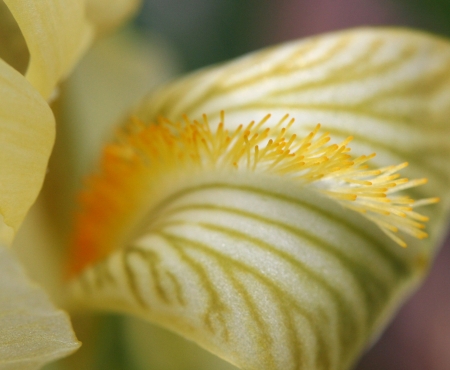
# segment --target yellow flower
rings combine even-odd
[[[67,288],[73,308],[104,309],[129,313],[164,326],[188,338],[240,368],[254,370],[347,369],[378,334],[401,302],[420,282],[436,252],[450,207],[450,172],[447,117],[450,110],[450,43],[414,31],[387,29],[359,29],[311,38],[260,51],[228,64],[200,71],[157,91],[140,103],[117,135],[116,142],[105,146],[98,170],[90,176],[81,195],[68,268],[71,278]],[[0,154],[10,159],[8,168],[0,161],[1,186],[9,190],[9,198],[0,198],[0,209],[12,236],[40,188],[53,137],[47,133],[47,145],[33,138],[44,133],[35,114],[25,117],[10,108],[13,93],[4,91],[10,102],[0,106],[2,114],[21,118],[34,135],[26,145],[21,131],[16,150],[6,150],[15,137],[3,139]],[[39,358],[30,368],[73,351],[78,346],[64,315],[56,311],[61,320],[59,343],[66,346],[38,348],[34,334],[19,338],[20,348],[5,347],[14,355],[9,362]],[[27,281],[21,276],[5,249],[2,268],[10,282],[2,279],[0,286],[0,328],[4,328],[13,320],[1,320],[6,309],[20,324],[30,317],[16,317],[24,305],[6,306],[8,299],[21,303],[14,284],[27,287]],[[17,72],[14,89],[32,93],[52,127],[51,113],[45,102]],[[35,88],[48,99],[57,80],[35,71]],[[21,187],[29,192],[27,203],[13,193]],[[41,161],[32,168],[19,168],[20,160],[29,164],[30,158]],[[3,118],[0,128],[5,131],[14,127]],[[27,173],[38,177],[32,184],[26,181]],[[28,144],[34,144],[34,152],[28,152]],[[38,301],[47,302],[40,291]],[[48,332],[37,335],[53,339]],[[45,311],[56,312],[47,304]],[[6,346],[0,340],[0,351]]]

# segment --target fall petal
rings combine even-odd
[[[348,369],[370,340],[377,335],[399,303],[424,276],[433,250],[429,240],[420,241],[425,235],[416,220],[427,219],[424,215],[409,212],[402,202],[414,205],[408,198],[393,196],[389,191],[380,198],[379,208],[369,200],[381,189],[395,187],[391,182],[394,169],[376,170],[374,177],[368,178],[366,167],[350,170],[361,158],[348,161],[346,145],[327,145],[328,137],[315,131],[306,138],[298,138],[282,128],[283,135],[271,136],[270,128],[277,132],[277,125],[264,128],[265,121],[231,132],[224,129],[223,120],[216,130],[210,131],[206,116],[203,123],[186,121],[185,126],[164,121],[145,127],[138,122],[119,135],[120,141],[105,148],[101,171],[88,180],[90,188],[80,196],[85,209],[79,215],[75,237],[75,252],[70,262],[74,276],[70,288],[75,302],[84,307],[124,311],[160,324],[190,339],[242,369]],[[383,234],[397,225],[408,233],[403,237],[409,248],[400,248],[396,238]],[[358,203],[370,205],[360,213],[354,211]],[[257,138],[268,144],[258,149]],[[397,198],[402,200],[398,209],[394,207]],[[375,186],[364,193],[362,186]],[[378,186],[386,176],[389,183]],[[399,179],[398,187],[408,183]],[[328,165],[332,172],[322,171]],[[390,200],[387,212],[385,199]],[[342,170],[344,176],[336,180]]]
[[[85,5],[83,0],[52,0],[32,1],[6,0],[5,2],[16,20],[22,32],[27,43],[30,55],[30,62],[26,76],[31,83],[47,100],[58,83],[66,77],[87,47],[92,37],[92,30],[85,17]]]
[[[29,281],[16,259],[9,250],[0,246],[0,268],[2,275],[0,282],[0,330],[2,334],[0,338],[0,370],[27,370],[38,369],[47,363],[69,354],[77,349],[80,345],[73,332],[67,315],[62,311],[55,308],[43,290]]]
[[[54,117],[49,107],[43,98],[20,74],[5,63],[0,60],[0,121],[0,212],[6,225],[3,229],[12,229],[8,237],[4,236],[4,243],[9,242],[14,233],[18,228],[38,193],[42,184],[48,160],[54,142]]]
[[[376,337],[402,301],[420,283],[438,247],[450,205],[448,160],[450,129],[447,119],[450,108],[450,45],[446,42],[423,34],[399,30],[363,29],[321,36],[265,50],[222,66],[204,70],[174,83],[150,96],[135,111],[138,117],[120,131],[116,142],[105,147],[99,170],[87,182],[87,190],[80,195],[83,206],[77,222],[71,291],[78,305],[127,312],[162,325],[190,339],[244,370],[283,370],[348,369],[366,346]],[[436,203],[438,196],[442,201],[416,213],[415,207]],[[319,133],[318,122],[331,135]],[[394,235],[400,230],[406,233],[400,240]],[[397,176],[398,171],[406,173],[410,180]]]
[[[388,318],[396,304],[411,288],[424,273],[429,257],[417,243],[403,249],[383,236],[371,224],[308,191],[298,191],[292,184],[258,178],[249,183],[235,182],[216,176],[208,182],[193,184],[166,200],[164,207],[154,214],[155,221],[150,223],[144,235],[82,273],[72,288],[85,306],[128,312],[165,326],[196,342],[242,369],[347,369]]]

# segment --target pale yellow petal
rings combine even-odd
[[[158,91],[145,100],[135,112],[146,122],[155,121],[158,114],[171,119],[146,127],[137,119],[120,134],[118,142],[105,148],[100,174],[90,179],[91,191],[83,194],[88,216],[80,215],[86,227],[77,244],[93,243],[82,252],[71,289],[80,305],[128,312],[162,325],[190,339],[244,370],[347,370],[385,325],[403,300],[423,278],[441,240],[450,205],[450,165],[448,161],[450,129],[450,43],[430,36],[404,30],[362,29],[326,35],[265,50],[225,65],[201,71]],[[404,191],[415,198],[441,197],[441,203],[421,210],[424,215],[380,212],[386,219],[384,232],[417,224],[414,219],[432,218],[426,227],[431,237],[421,240],[404,236],[408,248],[401,248],[370,220],[365,209],[359,214],[322,190],[337,190],[346,179],[332,177],[360,155],[378,153],[369,166],[411,163],[401,172],[413,178],[429,177],[429,184]],[[305,138],[319,122],[337,144],[352,135],[351,151],[334,152],[340,145],[331,145],[308,158],[303,149],[315,146]],[[343,153],[343,161],[331,167],[331,177],[320,183],[305,176],[309,170],[305,163],[321,168]],[[276,141],[272,162],[265,162],[267,171],[258,172],[258,157]],[[276,124],[287,113],[295,119],[288,133]],[[269,171],[286,158],[298,156],[299,160],[275,173]],[[258,122],[271,112],[270,133]],[[350,191],[357,188],[358,176],[348,181]],[[400,204],[414,204],[400,196]],[[298,163],[299,174],[289,170]],[[226,118],[216,119],[224,109]]]
[[[66,77],[87,47],[92,37],[92,31],[86,19],[85,12],[85,5],[83,0],[44,0],[34,1],[4,0],[15,18],[26,40],[30,54],[30,63],[26,75],[31,84],[47,99],[48,99],[59,82]]]
[[[428,259],[426,245],[411,241],[407,249],[401,248],[386,237],[373,225],[356,214],[285,181],[249,177],[246,181],[227,174],[217,174],[185,184],[181,191],[168,198],[150,217],[153,221],[141,226],[145,233],[122,249],[111,254],[109,258],[85,270],[71,287],[78,300],[88,307],[125,311],[164,326],[197,343],[240,368],[248,370],[285,370],[348,369],[365,347],[386,323],[396,306],[424,274]]]
[[[99,33],[105,33],[122,23],[133,15],[138,9],[141,3],[141,0],[87,0],[87,15],[89,20],[95,25],[96,29]]]
[[[5,3],[2,1],[0,4],[0,58],[2,59],[19,71],[24,74],[26,70],[29,60],[29,56],[28,49],[22,34],[17,24]]]
[[[270,112],[275,119],[288,113],[297,120],[293,126],[298,134],[308,134],[319,122],[338,142],[349,136],[353,136],[352,149],[355,154],[376,152],[375,164],[382,166],[408,161],[410,165],[404,172],[410,178],[429,178],[429,185],[419,188],[417,195],[421,197],[439,196],[444,198],[439,212],[446,208],[450,202],[447,196],[450,182],[450,147],[449,143],[450,131],[450,43],[443,39],[415,31],[399,29],[366,28],[334,33],[288,43],[251,54],[233,62],[201,71],[176,82],[150,95],[135,112],[145,121],[153,121],[159,115],[178,121],[183,113],[196,120],[205,112],[212,120],[224,110],[227,117],[237,125],[260,119]]]
[[[42,289],[34,285],[26,276],[16,259],[9,251],[0,245],[0,270],[2,275],[0,281],[0,370],[29,370],[38,369],[47,363],[62,357],[66,356],[76,350],[80,345],[73,332],[67,314],[60,310],[56,309]]]
[[[54,141],[54,118],[50,108],[42,97],[20,74],[5,63],[0,60],[0,180],[0,213],[3,217],[6,225],[16,231],[31,205],[35,200],[40,189],[45,175],[48,160]]]

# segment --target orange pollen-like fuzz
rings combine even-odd
[[[428,236],[423,230],[426,217],[413,211],[415,207],[438,202],[438,197],[416,201],[405,195],[396,195],[400,191],[426,183],[426,179],[407,180],[396,173],[408,163],[377,169],[370,169],[367,163],[375,154],[353,158],[349,155],[351,136],[339,144],[329,144],[330,138],[328,133],[319,134],[320,124],[308,136],[300,137],[289,132],[294,120],[285,115],[276,125],[268,125],[270,114],[257,123],[252,122],[246,126],[241,125],[233,130],[226,130],[222,111],[220,123],[213,130],[205,114],[201,121],[192,121],[187,117],[177,124],[161,117],[157,124],[145,124],[136,118],[132,118],[126,127],[118,133],[116,142],[105,146],[99,170],[86,179],[86,188],[79,196],[81,208],[76,217],[72,253],[70,257],[70,275],[76,274],[88,266],[106,257],[117,248],[123,247],[129,240],[130,231],[151,208],[159,188],[164,187],[164,182],[171,174],[182,173],[185,177],[209,171],[222,171],[262,173],[284,177],[299,184],[314,189],[344,206],[361,214],[372,221],[399,245],[406,247],[405,242],[396,234],[399,230],[420,239]]]

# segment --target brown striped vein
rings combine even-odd
[[[288,322],[287,328],[294,327],[288,324],[291,322],[290,313],[287,311],[286,306],[293,308],[297,311],[309,321],[311,326],[313,327],[320,345],[326,347],[323,337],[324,336],[323,329],[317,328],[317,327],[312,318],[312,312],[305,311],[305,308],[299,305],[294,297],[290,296],[288,292],[282,292],[273,282],[263,275],[256,269],[232,259],[225,255],[212,250],[207,245],[203,245],[197,242],[175,236],[168,234],[163,234],[168,240],[173,242],[173,245],[179,248],[190,248],[200,250],[207,255],[215,257],[216,263],[223,266],[223,269],[227,268],[224,265],[225,263],[228,267],[232,266],[244,272],[249,273],[258,278],[259,281],[272,291],[277,297],[279,302],[287,301],[288,305],[280,305],[283,312],[284,319]],[[301,346],[295,346],[298,340],[293,340],[289,343],[294,346],[290,350],[294,352],[295,365],[291,367],[294,369],[298,368],[300,357],[297,351]],[[328,350],[322,351],[328,355],[333,351]],[[297,337],[296,331],[292,331],[292,335]],[[213,291],[207,290],[211,293]]]
[[[388,290],[386,284],[382,284],[375,276],[370,274],[367,270],[347,258],[333,248],[322,242],[317,240],[314,236],[308,235],[292,227],[275,222],[258,218],[258,222],[264,222],[271,226],[280,227],[293,234],[299,239],[298,244],[299,246],[307,242],[331,254],[352,274],[354,279],[366,301],[366,309],[368,314],[366,326],[371,326],[379,308],[388,297]],[[334,301],[340,309],[342,316],[346,318],[342,324],[346,329],[341,331],[343,338],[343,342],[352,340],[352,337],[347,336],[352,332],[351,328],[356,331],[361,328],[361,322],[345,322],[351,317],[346,317],[345,313],[350,310],[348,301],[344,302],[338,289],[331,285],[320,275],[296,257],[280,250],[276,247],[251,236],[242,233],[236,230],[201,222],[197,225],[206,229],[228,235],[230,237],[246,242],[250,242],[261,249],[269,251],[272,255],[282,259],[287,265],[291,265],[296,272],[301,275],[300,272],[305,273],[315,282],[324,287],[334,299]],[[216,211],[233,212],[228,209],[221,209],[217,206]],[[366,291],[368,284],[373,288],[369,291]],[[202,207],[202,209],[208,210],[208,207]],[[189,221],[183,223],[189,226]],[[374,292],[379,297],[373,296]],[[376,292],[372,291],[375,287]]]
[[[261,249],[268,251],[272,254],[282,259],[285,264],[292,265],[293,269],[300,279],[304,273],[312,280],[312,284],[316,284],[320,286],[332,297],[331,302],[338,307],[338,316],[345,318],[339,323],[340,329],[341,341],[344,348],[351,345],[355,337],[358,337],[362,334],[355,334],[364,330],[360,322],[355,322],[355,317],[346,316],[351,310],[348,301],[344,302],[337,289],[331,285],[321,276],[308,267],[301,261],[297,260],[292,256],[277,250],[276,247],[247,235],[238,232],[234,230],[213,225],[203,224],[199,224],[200,227],[226,235],[230,238],[242,242],[245,246],[245,242],[249,242]],[[186,222],[185,225],[190,226]]]
[[[153,211],[156,214],[160,214],[162,219],[167,222],[165,219],[172,213],[178,212],[168,205],[171,203],[179,205],[180,199],[194,193],[218,189],[232,191],[237,191],[252,194],[252,193],[284,202],[296,207],[305,208],[309,212],[320,215],[320,217],[330,222],[337,224],[339,228],[344,228],[357,235],[363,240],[371,244],[373,250],[376,250],[383,258],[383,264],[391,265],[394,270],[398,271],[403,276],[408,276],[411,272],[409,266],[394,254],[390,252],[388,248],[381,243],[377,241],[375,235],[369,234],[367,229],[358,224],[352,223],[347,219],[336,217],[336,214],[332,213],[328,210],[319,207],[318,205],[299,198],[254,186],[234,184],[222,182],[224,183],[210,183],[190,188],[188,187],[179,192],[174,194],[156,207]],[[266,219],[267,222],[273,225],[277,222],[272,219]],[[222,210],[227,208],[223,206],[216,206]],[[158,220],[154,220],[156,226],[159,224]],[[260,215],[254,215],[257,217],[265,219]],[[245,215],[246,211],[240,211]],[[327,244],[327,241],[319,244]],[[318,238],[317,234],[313,237]],[[186,206],[189,208],[192,204]],[[198,205],[203,207],[206,205]],[[212,204],[211,208],[215,207]],[[154,227],[152,226],[149,231]]]

